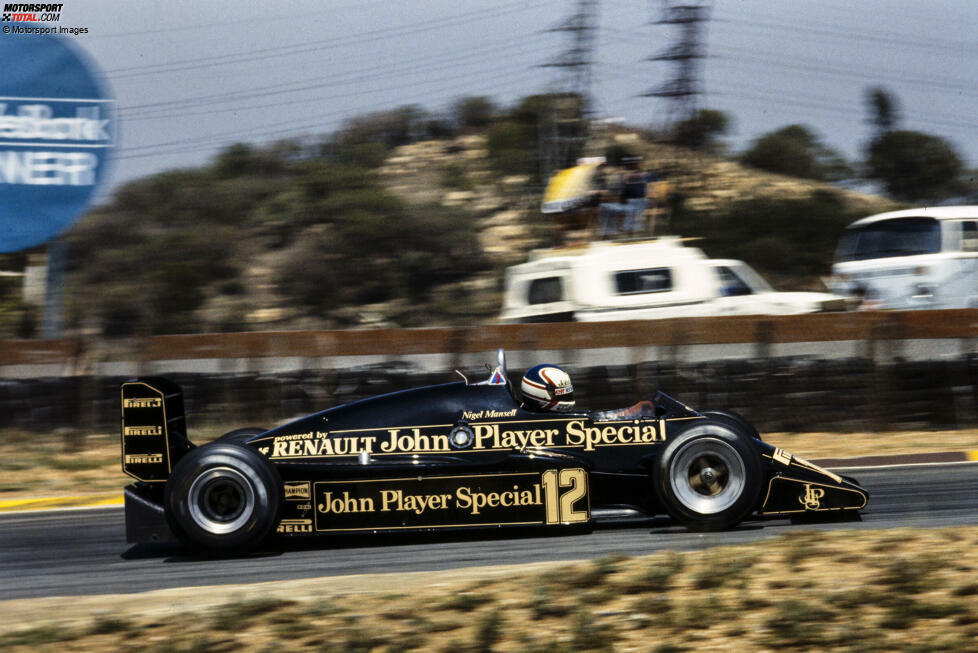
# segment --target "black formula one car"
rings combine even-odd
[[[381,533],[533,527],[556,533],[589,528],[597,521],[625,516],[667,515],[696,531],[729,529],[750,516],[856,517],[869,495],[854,479],[842,477],[763,442],[751,424],[734,413],[694,410],[658,391],[651,400],[620,410],[554,413],[528,410],[513,389],[500,349],[498,364],[488,380],[476,384],[464,381],[397,392],[334,407],[271,429],[238,429],[199,447],[187,439],[181,389],[163,378],[141,378],[121,384],[123,470],[137,481],[125,489],[127,540],[134,543],[179,540],[191,548],[213,554],[241,552],[261,544],[267,537],[308,538],[338,533]]]

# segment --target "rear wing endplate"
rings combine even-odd
[[[165,482],[179,456],[192,446],[187,441],[182,391],[178,385],[165,379],[153,377],[124,382],[121,386],[121,428],[122,468],[126,474],[140,481],[151,483]]]

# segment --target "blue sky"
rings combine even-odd
[[[559,54],[567,36],[546,31],[572,12],[575,0],[275,0],[220,2],[209,0],[66,0],[60,24],[89,27],[89,34],[76,38],[104,70],[119,102],[121,139],[114,184],[169,168],[202,165],[222,147],[237,141],[259,142],[331,131],[356,114],[413,104],[440,111],[461,95],[489,95],[502,104],[553,87],[555,71],[539,66]],[[849,0],[716,0],[706,32],[703,106],[727,111],[734,120],[728,143],[737,151],[764,132],[792,123],[808,124],[826,143],[851,158],[857,156],[869,135],[863,93],[869,85],[884,85],[900,99],[903,125],[950,139],[969,166],[978,163],[978,36],[978,3],[961,1]],[[668,65],[644,60],[673,43],[672,28],[654,23],[662,3],[645,0],[603,0],[600,10],[593,92],[599,113],[639,125],[658,124],[666,117],[663,101],[638,96],[669,78]]]

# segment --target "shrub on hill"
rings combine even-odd
[[[381,187],[374,170],[300,152],[287,143],[259,149],[237,144],[221,153],[209,167],[161,174],[132,182],[120,189],[111,203],[87,216],[70,234],[69,318],[72,324],[95,326],[106,336],[188,332],[203,329],[200,312],[212,296],[246,305],[249,267],[271,268],[272,292],[286,302],[290,312],[330,320],[331,314],[346,307],[400,297],[421,301],[436,284],[463,279],[484,266],[471,221],[464,213],[449,214],[439,207],[409,208]],[[349,139],[341,159],[353,160],[350,154],[366,144]]]
[[[820,190],[803,199],[752,199],[735,202],[727,210],[706,212],[684,211],[674,216],[671,224],[673,232],[703,239],[696,244],[714,258],[740,258],[771,279],[795,283],[827,274],[839,237],[846,226],[863,215],[849,211],[841,197],[834,192]]]

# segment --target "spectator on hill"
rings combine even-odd
[[[597,235],[599,239],[616,235],[621,231],[624,218],[627,211],[627,205],[619,201],[621,194],[621,179],[616,183],[609,183],[607,172],[603,166],[599,170],[599,174],[595,176],[596,194],[599,199]]]
[[[643,230],[644,214],[648,207],[647,192],[647,186],[650,176],[640,168],[641,156],[624,157],[625,170],[622,175],[621,192],[621,203],[624,207],[624,223],[622,229],[625,233],[635,235]]]

